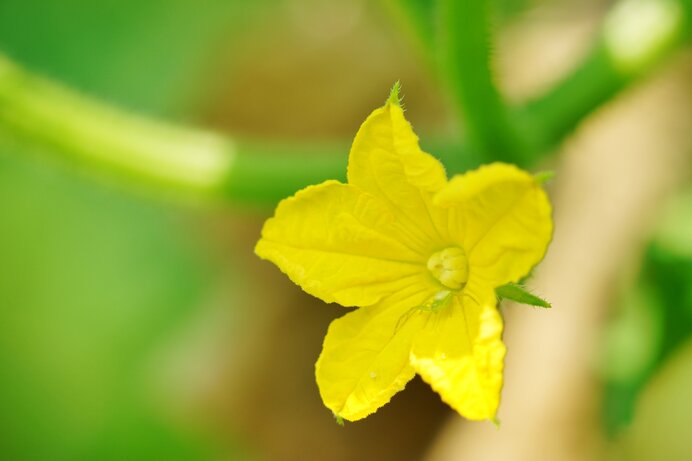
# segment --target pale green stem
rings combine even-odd
[[[272,203],[307,185],[329,178],[345,177],[345,145],[339,148],[311,146],[275,147],[236,141],[215,133],[168,124],[119,110],[70,90],[43,78],[35,76],[0,55],[0,128],[11,134],[25,139],[49,152],[59,152],[76,167],[138,185],[179,198],[208,201],[227,200],[242,202]],[[341,155],[325,155],[325,150],[341,151]]]
[[[104,176],[114,176],[121,181],[184,198],[269,205],[301,188],[330,178],[343,179],[345,175],[347,143],[334,146],[252,144],[231,139],[222,135],[159,122],[119,110],[69,90],[46,79],[32,75],[0,55],[0,129],[14,136],[23,137],[49,153],[58,153],[80,169]],[[580,67],[546,95],[517,110],[516,114],[524,135],[531,141],[534,154],[526,163],[533,163],[553,149],[583,118],[616,92],[654,69],[656,65],[689,38],[691,0],[626,0],[607,18],[597,46]],[[459,172],[477,165],[475,150],[459,145],[424,146],[443,160],[450,173]],[[472,87],[462,82],[462,94],[458,98],[474,98]],[[479,130],[491,134],[492,119],[486,124],[479,122]],[[490,95],[495,91],[486,80],[482,85]]]

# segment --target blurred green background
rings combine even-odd
[[[0,313],[0,458],[24,460],[168,459],[173,460],[217,459],[206,435],[187,423],[175,423],[156,396],[156,353],[185,322],[190,322],[206,297],[218,267],[187,223],[187,213],[95,185],[91,182],[35,160],[37,147],[17,144],[10,136],[0,137],[0,298],[3,304]],[[190,118],[205,81],[204,71],[211,68],[221,43],[227,42],[261,6],[213,0],[200,5],[189,1],[4,1],[0,2],[0,49],[29,67],[80,90],[136,111],[179,119]],[[240,281],[242,274],[225,279],[230,286]]]
[[[309,298],[251,253],[261,224],[271,208],[181,202],[63,165],[47,146],[0,128],[0,460],[215,460],[482,459],[479,455],[453,448],[457,430],[450,412],[419,380],[369,420],[339,428],[319,401],[312,370],[327,324],[343,311]],[[293,1],[85,0],[0,0],[0,50],[24,67],[89,96],[132,112],[218,131],[269,145],[296,142],[341,158],[362,119],[383,101],[393,81],[403,81],[407,113],[427,149],[449,161],[451,171],[475,162],[473,130],[458,127],[452,95],[429,62],[431,52],[390,2],[297,0]],[[595,219],[582,209],[599,200],[597,181],[626,185],[602,199],[611,207],[649,211],[602,224],[618,235],[620,225],[637,230],[628,247],[593,259],[615,265],[606,278],[585,287],[597,293],[580,318],[588,318],[590,360],[581,366],[589,384],[568,395],[575,402],[596,402],[588,416],[571,420],[568,408],[549,407],[565,425],[545,428],[544,437],[558,441],[572,433],[589,433],[588,453],[574,441],[543,450],[541,438],[529,439],[534,451],[511,450],[527,434],[515,432],[510,422],[499,431],[509,459],[594,459],[687,460],[692,455],[687,419],[692,407],[692,197],[689,187],[692,90],[688,41],[646,71],[647,79],[612,103],[595,112],[630,81],[610,81],[604,62],[594,60],[586,77],[604,76],[603,89],[583,79],[556,96],[549,107],[577,106],[564,131],[571,133],[586,115],[585,127],[565,144],[542,136],[525,113],[516,111],[530,140],[546,151],[533,165],[559,171],[553,185],[558,228],[581,230],[574,222]],[[491,4],[495,79],[512,103],[540,93],[570,73],[586,54],[612,1],[501,1]],[[579,271],[601,274],[589,266],[568,267],[547,260],[546,271],[561,272],[563,291],[537,281],[555,309],[538,312],[512,306],[511,318],[541,315],[547,324],[569,306],[559,300],[579,297]],[[556,236],[552,260],[558,261],[576,245],[598,248],[599,230],[594,235]],[[637,127],[664,141],[638,156],[608,154],[636,142]],[[596,124],[603,133],[621,133],[617,147],[578,138]],[[632,193],[626,177],[650,177],[653,185]],[[650,121],[651,116],[676,120],[676,132]],[[541,413],[541,391],[523,389]],[[408,1],[422,16],[430,13],[428,2]],[[583,99],[595,102],[588,115],[578,105]],[[641,112],[647,113],[622,129],[619,124]],[[646,175],[636,172],[651,164],[663,165]],[[471,138],[471,148],[458,145],[463,135]],[[533,333],[515,341],[530,345]],[[531,422],[533,414],[521,414],[514,418]]]

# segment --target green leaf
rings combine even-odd
[[[677,355],[684,351],[692,338],[692,235],[689,230],[692,223],[692,188],[687,187],[670,199],[661,209],[653,237],[642,257],[640,274],[617,296],[615,316],[605,325],[605,348],[602,354],[602,378],[604,385],[602,416],[607,435],[612,438],[622,436],[636,426],[645,424],[639,413],[640,403],[645,396],[656,388],[662,390],[659,381]]]
[[[550,308],[551,304],[545,300],[531,293],[521,286],[513,283],[510,283],[497,288],[496,291],[497,296],[502,299],[508,299],[523,304],[546,308]]]

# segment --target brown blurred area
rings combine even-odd
[[[325,305],[305,294],[270,264],[258,260],[251,252],[264,218],[241,212],[204,215],[199,230],[217,258],[232,258],[247,271],[243,331],[224,327],[227,296],[222,285],[209,318],[200,319],[202,333],[182,336],[199,352],[182,363],[205,363],[208,380],[172,390],[174,397],[223,436],[223,427],[233,428],[267,460],[478,460],[590,460],[617,457],[618,450],[600,437],[598,418],[599,384],[594,359],[614,292],[638,257],[661,203],[682,181],[689,178],[692,123],[692,60],[683,54],[671,62],[659,74],[626,92],[581,126],[547,168],[558,171],[550,192],[555,205],[556,235],[548,256],[529,285],[555,306],[548,311],[505,305],[509,354],[499,431],[489,423],[470,423],[453,414],[418,378],[388,404],[366,420],[340,427],[320,401],[312,370],[329,322],[346,311],[337,305]],[[393,81],[401,80],[409,118],[423,140],[447,134],[454,123],[430,72],[381,9],[367,1],[305,1],[279,2],[259,27],[250,27],[232,56],[222,55],[213,65],[206,104],[200,116],[205,125],[244,136],[280,139],[351,138],[366,115],[382,101]],[[559,78],[584,54],[604,6],[595,1],[583,8],[567,1],[536,9],[503,28],[495,57],[503,87],[514,100],[522,100]]]
[[[328,2],[316,0],[282,1],[239,41],[243,45],[231,56],[225,56],[218,62],[223,67],[210,73],[224,76],[215,78],[205,115],[205,124],[245,136],[267,139],[352,139],[357,128],[374,107],[381,105],[394,82],[401,79],[406,106],[417,109],[407,114],[422,133],[438,134],[450,129],[449,115],[438,85],[409,42],[402,38],[401,32],[378,3],[360,0]]]

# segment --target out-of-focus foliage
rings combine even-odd
[[[95,2],[88,0],[3,0],[0,4],[0,47],[5,53],[33,69],[94,95],[123,104],[133,109],[168,116],[181,112],[200,90],[196,88],[214,55],[215,45],[225,38],[232,39],[234,31],[240,28],[263,6],[263,1],[247,3],[218,0],[205,1],[203,7],[187,0],[110,0]]]
[[[152,356],[180,327],[184,327],[210,290],[215,268],[181,224],[186,211],[141,201],[125,192],[106,189],[33,158],[47,149],[19,143],[0,127],[0,430],[0,459],[35,461],[137,459],[195,460],[218,459],[214,443],[181,421],[174,422],[158,404],[155,385],[151,384]],[[296,98],[316,92],[310,77],[318,67],[340,59],[344,48],[355,49],[350,37],[327,43],[315,38],[307,55],[295,52],[308,41],[281,41],[282,34],[266,34],[286,11],[312,11],[312,6],[333,7],[328,1],[269,2],[162,0],[1,0],[0,5],[0,51],[28,69],[102,101],[165,119],[194,119],[216,69],[270,62],[274,52],[302,70],[284,88],[303,88]],[[688,427],[692,322],[692,196],[688,191],[670,207],[643,257],[641,271],[619,301],[620,310],[606,333],[604,420],[608,432],[632,450],[630,459],[685,459],[685,443],[680,430]],[[601,44],[552,91],[519,108],[517,121],[538,158],[554,153],[582,120],[636,79],[654,69],[647,63],[631,75],[613,65],[612,52]],[[304,146],[288,146],[264,164],[254,162],[256,154],[268,150],[261,142],[236,158],[229,196],[272,202],[287,188],[281,179],[306,170],[323,176],[344,168],[338,161],[322,163],[290,155],[305,151]],[[492,46],[485,47],[485,35],[492,36],[520,12],[549,3],[570,5],[564,11],[584,7],[582,2],[534,0],[489,0],[486,5],[492,13],[488,34],[465,35],[466,51],[483,50],[473,73],[461,72],[474,96],[474,85],[492,83],[483,62],[499,57]],[[441,11],[425,0],[388,1],[413,11],[410,19],[431,62],[437,58]],[[443,158],[450,172],[465,170],[482,160],[473,146],[441,141],[428,149]],[[232,50],[239,30],[254,26],[267,41],[243,61],[218,63]],[[237,112],[253,111],[250,123],[265,123],[265,107],[254,103],[255,92],[238,104],[232,97],[215,103],[233,105]],[[374,55],[364,56],[362,68],[347,77],[353,81],[369,79]],[[268,433],[284,435],[285,421],[301,423],[285,417],[264,420]],[[238,72],[260,93],[277,81]],[[680,4],[689,19],[690,1],[629,1],[629,5]],[[639,22],[623,21],[619,30],[646,39]],[[312,134],[314,127],[302,116],[294,116],[300,133]],[[270,26],[253,20],[268,7],[275,12]],[[365,35],[360,50],[382,48],[382,43]],[[492,124],[482,100],[471,114]],[[334,113],[358,98],[346,91]],[[612,1],[585,1],[603,13]],[[237,287],[242,273],[225,278],[223,285]],[[247,459],[232,447],[224,458]],[[258,133],[275,133],[276,127],[268,122]],[[505,153],[487,150],[485,162]],[[314,24],[312,16],[303,25],[307,34]],[[294,101],[283,110],[304,109]],[[285,360],[281,369],[289,373],[292,364]],[[623,40],[621,44],[637,46],[638,40]],[[355,19],[367,8],[355,7]],[[469,126],[453,125],[461,134]],[[495,130],[484,130],[493,142]],[[305,144],[320,150],[313,139]],[[353,434],[363,428],[343,428]],[[265,75],[275,68],[268,64]]]
[[[0,133],[0,408],[0,458],[19,460],[191,460],[212,459],[208,443],[175,426],[156,405],[150,363],[154,352],[199,304],[209,285],[211,268],[171,210],[103,189],[30,159],[34,153]],[[19,61],[90,93],[139,110],[172,116],[194,100],[195,84],[213,44],[254,10],[239,2],[207,1],[203,8],[187,0],[112,1],[100,2],[84,1],[3,0],[0,4],[0,48]]]
[[[617,448],[618,455],[615,459],[630,461],[649,461],[654,460],[679,461],[687,461],[690,456],[689,425],[689,416],[692,412],[692,401],[689,397],[689,391],[692,387],[692,340],[688,337],[666,360],[664,364],[647,385],[637,399],[635,418],[631,426],[624,430],[619,438]]]
[[[4,155],[17,147],[5,142],[0,145],[0,213],[4,217],[0,229],[0,300],[0,405],[4,409],[0,421],[0,451],[4,459],[40,460],[109,459],[200,459],[197,445],[179,436],[151,407],[150,385],[152,377],[145,374],[155,348],[190,312],[199,299],[207,270],[194,254],[190,244],[174,223],[172,215],[163,210],[98,190],[54,172]]]
[[[640,395],[651,380],[668,362],[681,346],[692,337],[692,190],[688,190],[673,199],[661,217],[660,224],[644,255],[641,271],[631,289],[623,294],[618,313],[607,331],[604,370],[606,382],[604,408],[605,425],[608,432],[613,435],[634,419]]]

